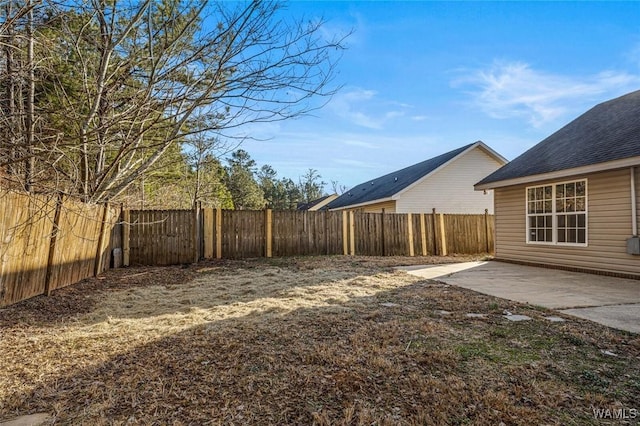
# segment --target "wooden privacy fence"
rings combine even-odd
[[[490,215],[406,214],[312,211],[238,211],[214,209],[174,210],[123,210],[114,206],[89,204],[63,196],[54,197],[0,190],[0,307],[4,306],[72,284],[122,264],[167,265],[197,262],[201,258],[237,258],[336,254],[386,256],[443,255],[451,253],[470,254],[493,252],[494,218]]]
[[[492,215],[418,214],[398,214],[315,211],[257,211],[225,210],[207,208],[191,210],[124,210],[123,225],[125,264],[165,265],[196,262],[199,258],[239,258],[306,255],[328,255],[333,254],[387,256],[401,256],[463,254],[474,254],[494,251],[494,219]]]
[[[55,197],[33,194],[27,194],[10,191],[0,191],[0,307],[5,306],[41,294],[49,294],[55,289],[69,285],[88,277],[96,275],[109,268],[111,250],[116,239],[112,237],[121,209],[106,205],[92,205],[61,196]]]

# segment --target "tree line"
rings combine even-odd
[[[315,170],[297,183],[277,176],[269,165],[258,169],[246,152],[236,148],[251,136],[246,125],[289,119],[317,108],[338,89],[334,81],[336,63],[343,49],[343,36],[327,38],[320,19],[295,19],[281,13],[285,5],[274,1],[210,2],[203,0],[42,0],[1,0],[0,4],[0,186],[41,193],[66,193],[90,202],[154,203],[163,198],[169,207],[200,202],[235,208],[291,207],[295,201],[304,201],[321,181]],[[226,165],[219,159],[233,151]]]
[[[279,177],[273,167],[265,164],[259,167],[246,150],[236,149],[224,161],[212,155],[199,156],[196,151],[186,151],[172,157],[172,167],[159,169],[147,175],[146,179],[140,181],[140,186],[134,186],[122,200],[128,206],[134,208],[190,208],[198,205],[217,208],[255,210],[267,207],[278,210],[287,210],[296,209],[300,204],[309,202],[327,195],[325,188],[327,184],[316,169],[309,169],[295,181],[286,177]],[[332,182],[334,190],[341,190],[336,183]]]

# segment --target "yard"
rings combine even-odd
[[[634,424],[639,418],[601,420],[594,417],[594,409],[610,409],[610,415],[635,416],[640,406],[640,337],[570,317],[564,322],[551,322],[543,317],[554,314],[541,308],[506,301],[394,271],[391,266],[471,260],[467,258],[387,258],[334,256],[210,262],[184,267],[131,268],[107,271],[103,276],[0,310],[0,422],[29,413],[46,412],[56,424],[342,424],[346,425],[397,424]],[[510,322],[503,318],[504,311],[531,316],[532,321]]]

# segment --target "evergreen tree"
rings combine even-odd
[[[227,185],[233,201],[233,204],[236,209],[253,210],[263,209],[265,206],[265,200],[261,189],[255,178],[256,164],[246,151],[240,149],[234,152],[228,160],[229,165],[227,169],[228,175]]]

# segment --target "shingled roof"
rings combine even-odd
[[[540,178],[555,177],[546,174],[563,171],[588,172],[584,167],[640,156],[640,91],[636,91],[597,105],[498,170],[491,174],[475,185],[476,189],[485,189],[519,183],[529,177],[532,182],[538,174]]]
[[[323,208],[332,209],[342,208],[348,206],[364,204],[378,200],[387,199],[401,191],[437,169],[474,146],[479,145],[492,152],[489,148],[480,141],[479,141],[413,165],[367,181],[356,186],[340,196]]]

